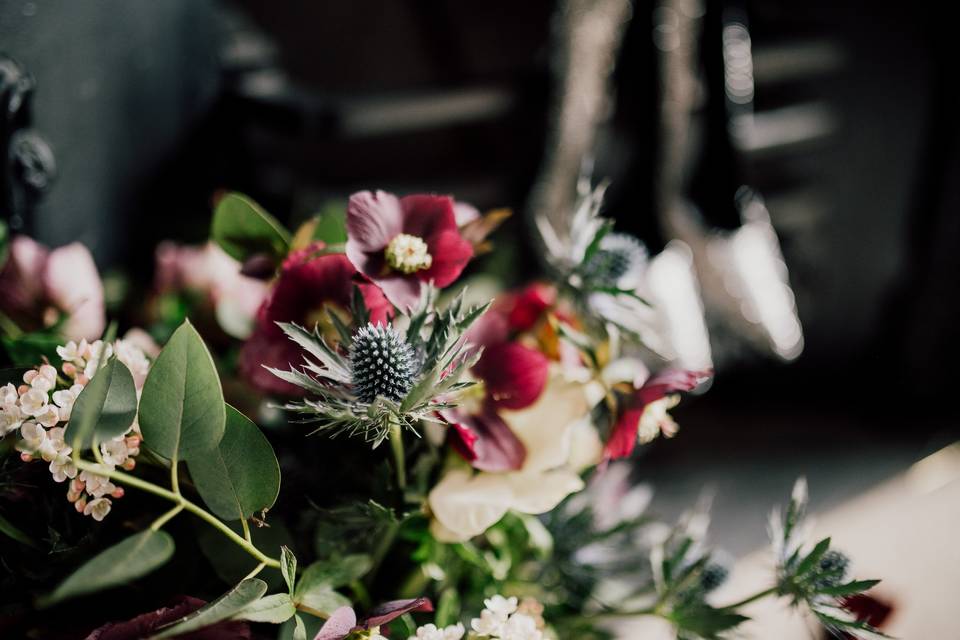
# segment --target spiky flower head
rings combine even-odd
[[[361,402],[372,403],[379,397],[398,402],[402,400],[411,389],[418,369],[415,351],[402,334],[391,326],[368,324],[359,329],[353,336],[350,354],[350,367],[354,393]]]
[[[710,563],[705,566],[700,576],[700,585],[704,592],[708,593],[716,589],[726,582],[729,575],[728,569],[723,565],[716,563]]]
[[[627,234],[619,233],[608,233],[601,241],[600,246],[585,262],[582,267],[582,274],[585,280],[598,286],[615,286],[621,278],[633,270],[642,267],[646,260],[646,251],[637,239]]]
[[[850,560],[848,556],[842,552],[832,549],[828,549],[821,558],[818,564],[819,574],[817,581],[818,586],[831,587],[841,583],[845,578],[850,564]]]

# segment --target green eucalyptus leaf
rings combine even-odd
[[[293,595],[296,582],[296,574],[297,562],[296,558],[292,552],[286,545],[281,548],[281,571],[291,596]]]
[[[137,398],[134,380],[128,368],[113,355],[96,373],[79,394],[72,409],[66,433],[69,441],[75,449],[92,447],[95,440],[101,442],[126,433],[130,427],[137,413]]]
[[[211,233],[212,238],[230,256],[240,261],[258,253],[267,253],[279,259],[286,255],[290,241],[290,234],[279,222],[248,197],[237,193],[228,193],[218,203],[214,212]]]
[[[216,448],[224,434],[226,414],[221,385],[213,360],[202,339],[189,321],[185,321],[175,332],[152,366],[143,387],[140,404],[139,421],[145,444],[157,453],[169,459],[187,458],[195,454],[203,455]]]
[[[65,580],[46,598],[41,601],[43,607],[78,596],[125,584],[154,570],[165,563],[174,553],[174,542],[172,537],[164,531],[147,530],[128,538],[96,555],[85,563]]]
[[[0,269],[2,269],[6,262],[9,256],[10,244],[10,236],[8,227],[4,221],[0,220]]]
[[[295,615],[296,609],[290,595],[286,593],[281,593],[263,597],[246,606],[243,610],[233,616],[233,620],[245,620],[253,622],[261,622],[275,624],[281,624]]]
[[[311,615],[298,613],[291,619],[285,622],[281,627],[278,634],[278,640],[308,640],[314,637],[319,631],[323,625],[324,620]]]
[[[228,585],[236,584],[246,576],[258,565],[258,561],[238,546],[233,544],[224,544],[224,538],[222,533],[202,522],[196,522],[196,538],[202,552],[219,578]],[[253,544],[270,557],[281,557],[283,545],[291,545],[293,541],[291,534],[282,522],[278,521],[264,527],[250,527]],[[265,567],[257,577],[267,582],[270,591],[286,590],[286,586],[279,570],[272,567]],[[235,532],[242,537],[243,533],[239,521],[226,523]]]
[[[328,617],[340,607],[347,606],[351,604],[350,600],[327,585],[322,584],[301,594],[294,598],[296,604],[308,607],[312,610],[323,614]]]
[[[280,471],[278,461],[268,440],[251,420],[230,405],[226,405],[226,421],[223,437],[215,448],[196,456],[187,463],[197,491],[214,514],[225,520],[247,520],[258,511],[272,507],[278,495],[280,486]]]
[[[201,629],[233,617],[261,598],[267,589],[267,583],[253,577],[242,581],[225,594],[197,610],[166,627],[158,634],[152,636],[152,640],[158,640],[172,637]]]
[[[298,594],[322,585],[334,588],[346,585],[364,576],[372,568],[372,561],[369,555],[361,554],[351,554],[332,560],[319,561],[312,564],[305,570],[297,587],[296,593]]]

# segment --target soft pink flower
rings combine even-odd
[[[36,321],[50,320],[45,314],[50,307],[67,316],[62,332],[69,339],[95,339],[101,335],[106,325],[103,287],[94,260],[88,249],[80,243],[72,243],[51,251],[44,246],[25,236],[17,236],[12,240],[10,256],[0,275],[0,286],[4,293],[0,306],[5,312]]]
[[[405,311],[417,305],[423,287],[430,282],[443,289],[457,279],[473,255],[473,247],[461,235],[458,229],[453,201],[451,197],[431,195],[413,195],[399,198],[391,193],[362,191],[351,196],[347,210],[347,236],[346,255],[355,267],[379,286],[394,305]],[[403,243],[404,253],[397,257],[397,243]]]

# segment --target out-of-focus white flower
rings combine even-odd
[[[42,411],[35,415],[35,420],[45,427],[54,427],[60,420],[60,414],[58,409],[55,405],[47,404]]]
[[[518,605],[518,599],[512,596],[508,598],[498,594],[484,600],[485,609],[486,608],[505,621],[510,615],[517,611]]]
[[[104,344],[102,340],[97,340],[90,345],[85,367],[84,366],[83,374],[88,380],[96,374],[102,362],[106,362],[114,353],[113,345],[109,344]]]
[[[75,384],[68,389],[57,391],[53,393],[53,401],[59,409],[59,415],[60,421],[69,421],[72,413],[72,409],[77,397],[83,389],[83,385]]]
[[[50,252],[42,277],[46,297],[59,309],[67,314],[67,319],[62,332],[70,338],[82,338],[93,339],[102,334],[106,324],[103,286],[91,253],[84,245],[75,242]]]
[[[669,438],[675,436],[678,430],[678,426],[668,411],[677,405],[680,400],[679,394],[671,394],[652,402],[645,407],[638,424],[638,443],[647,444],[653,441],[659,435]]]
[[[102,497],[115,491],[116,487],[108,478],[88,471],[82,471],[79,476],[80,480],[84,482],[86,492],[96,498]]]
[[[75,364],[84,360],[84,356],[87,346],[86,340],[82,339],[79,344],[73,340],[69,341],[64,345],[56,347],[56,351],[59,357],[65,362],[71,362]]]
[[[111,500],[100,497],[102,498],[97,498],[87,503],[83,510],[84,515],[92,516],[98,522],[103,520],[110,511],[112,504]]]
[[[540,514],[551,510],[568,495],[584,488],[578,471],[584,466],[600,461],[601,448],[593,427],[586,419],[593,404],[588,386],[581,381],[569,379],[559,367],[553,367],[546,388],[535,403],[526,409],[515,411],[503,410],[500,415],[526,448],[527,455],[520,470],[500,473],[488,472],[475,473],[466,469],[455,469],[446,473],[427,498],[434,517],[432,529],[435,536],[442,541],[463,541],[480,534],[497,522],[510,510],[531,514]],[[575,454],[572,446],[575,436],[580,447]],[[583,453],[592,450],[592,460],[586,460]]]
[[[484,609],[481,613],[480,617],[472,619],[471,623],[471,627],[475,633],[481,636],[485,636],[494,637],[499,636],[505,622],[496,614],[488,609]]]
[[[463,625],[459,623],[442,628],[437,627],[431,623],[418,628],[415,636],[410,636],[408,640],[461,640],[465,632]]]
[[[541,640],[543,636],[542,632],[537,628],[536,621],[531,617],[524,614],[518,613],[511,616],[503,626],[500,635],[501,640]]]

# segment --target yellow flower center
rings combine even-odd
[[[386,262],[391,269],[407,274],[431,268],[432,263],[432,257],[429,253],[427,244],[419,237],[407,234],[399,234],[391,240],[385,251]]]

